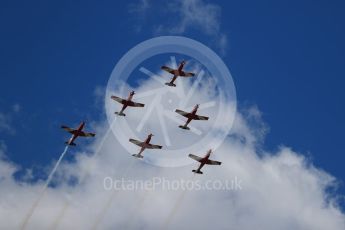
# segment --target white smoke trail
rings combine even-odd
[[[67,200],[64,204],[64,205],[60,212],[57,216],[57,217],[52,225],[53,226],[49,229],[53,230],[57,229],[59,225],[59,223],[62,219],[66,210],[68,207],[70,202],[68,201]]]
[[[93,230],[97,230],[98,227],[101,222],[106,214],[109,208],[110,208],[113,201],[116,197],[117,193],[118,195],[118,190],[114,190],[114,191],[110,196],[105,205],[97,217],[95,222],[91,229]],[[132,160],[130,164],[128,166],[125,171],[122,175],[122,178],[126,177],[126,176],[130,169],[131,170],[133,165],[134,165],[135,160]]]
[[[140,213],[143,207],[145,202],[149,196],[150,194],[150,190],[146,190],[141,198],[138,203],[135,204],[135,205],[128,216],[133,217],[132,220],[127,222],[128,224],[129,225],[125,228],[123,229],[136,229],[135,227],[138,221],[138,217],[140,216]],[[138,213],[135,213],[136,212]]]
[[[91,160],[95,159],[99,154],[103,146],[103,145],[111,131],[112,131],[112,128],[116,120],[116,117],[115,117],[107,131],[103,137],[96,150],[94,154],[92,155]],[[51,229],[57,229],[64,216],[70,205],[71,201],[72,200],[67,200],[62,210],[57,217],[57,218],[53,223]],[[90,172],[91,166],[91,162],[80,178],[79,182],[81,185],[84,181],[88,172]]]
[[[181,206],[185,197],[187,193],[188,189],[184,189],[180,195],[179,196],[173,208],[170,213],[166,219],[163,223],[163,227],[160,229],[168,229],[170,224],[175,216],[177,212]],[[190,179],[193,179],[195,177],[195,173],[194,172]]]
[[[53,169],[50,173],[43,187],[37,200],[34,202],[25,218],[20,228],[22,230],[24,230],[29,222],[30,219],[34,213],[35,210],[41,200],[45,194],[46,191],[56,171],[64,156],[67,152],[69,146],[67,145],[64,150],[60,156]]]

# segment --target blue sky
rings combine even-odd
[[[174,223],[174,230],[191,224],[190,220],[200,219],[193,227],[208,227],[210,217],[223,229],[232,224],[239,229],[252,229],[258,225],[266,229],[315,229],[319,228],[342,229],[345,224],[344,215],[337,207],[338,196],[327,191],[334,183],[327,173],[336,177],[340,187],[337,194],[343,195],[345,191],[343,136],[345,111],[344,107],[345,45],[345,1],[238,1],[178,0],[160,1],[146,0],[124,1],[43,1],[0,1],[0,96],[0,185],[1,197],[0,226],[11,230],[32,206],[52,165],[52,159],[56,160],[65,147],[64,143],[69,135],[60,129],[60,125],[77,126],[82,119],[87,121],[86,131],[100,131],[94,139],[77,139],[78,147],[69,149],[53,180],[53,186],[48,188],[46,196],[31,218],[31,227],[51,226],[66,201],[73,203],[59,225],[64,229],[84,229],[92,225],[99,211],[103,209],[109,193],[100,187],[103,178],[116,172],[123,172],[132,160],[114,137],[104,140],[103,155],[91,163],[95,170],[88,172],[90,156],[102,139],[103,122],[105,118],[103,94],[114,66],[127,51],[142,41],[161,35],[180,35],[194,39],[208,46],[220,55],[230,70],[236,87],[239,111],[233,133],[254,140],[260,139],[261,117],[269,129],[261,148],[229,137],[212,157],[223,162],[222,167],[204,168],[203,179],[227,179],[235,175],[246,183],[246,188],[240,192],[206,191],[187,197]],[[150,229],[159,226],[180,199],[178,192],[154,191],[148,206],[141,206],[145,212],[134,215],[138,202],[146,193],[140,191],[134,194],[121,192],[116,206],[108,208],[111,216],[104,216],[103,227],[112,228],[126,225],[129,216],[136,217],[139,224]],[[150,166],[141,162],[135,162],[135,170],[130,171],[129,178],[147,179],[159,175],[172,179],[191,177],[191,167],[169,169]],[[91,174],[85,184],[75,184],[84,171]],[[254,125],[246,116],[248,109],[253,109]],[[25,176],[30,183],[22,183],[15,179]],[[211,208],[199,212],[203,205],[205,200]],[[261,151],[272,155],[260,158],[256,154]],[[33,169],[33,179],[25,169]],[[340,210],[345,207],[342,198]],[[72,199],[64,197],[67,192]],[[301,154],[311,161],[305,161]]]
[[[59,129],[60,124],[77,125],[80,120],[95,121],[103,118],[103,101],[95,99],[95,90],[106,86],[107,81],[114,66],[124,53],[138,43],[154,36],[171,33],[169,26],[175,26],[176,12],[172,9],[164,10],[162,5],[156,5],[145,14],[134,13],[128,1],[60,1],[56,2],[38,1],[1,1],[0,14],[1,39],[0,44],[0,68],[1,84],[0,111],[9,127],[0,129],[0,139],[7,145],[7,157],[24,168],[31,167],[40,168],[58,156],[67,135]],[[315,165],[334,175],[341,180],[345,180],[343,138],[345,110],[344,105],[345,91],[343,90],[345,71],[345,18],[344,13],[345,5],[344,1],[290,1],[286,2],[268,1],[211,1],[221,7],[220,27],[214,31],[206,32],[197,27],[187,27],[181,34],[204,43],[222,55],[234,78],[240,108],[249,105],[257,105],[270,129],[264,144],[264,149],[276,149],[281,145],[287,145],[311,158]],[[226,35],[227,47],[220,47],[218,39],[222,35]],[[159,25],[163,26],[162,30],[156,30]],[[343,184],[340,191],[344,191]]]

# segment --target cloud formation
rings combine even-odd
[[[282,147],[276,152],[264,152],[256,146],[263,141],[268,126],[261,120],[260,111],[254,106],[237,112],[232,131],[221,147],[211,157],[224,163],[220,166],[210,166],[203,169],[204,175],[194,175],[190,172],[198,164],[175,168],[163,168],[151,166],[130,156],[111,132],[107,132],[109,127],[106,121],[100,123],[96,126],[97,136],[92,144],[84,147],[79,146],[80,151],[73,152],[75,158],[72,162],[64,161],[54,178],[53,187],[49,187],[46,193],[29,222],[28,229],[91,229],[97,220],[99,221],[98,229],[158,229],[185,229],[186,227],[194,229],[232,229],[251,230],[260,226],[260,229],[296,229],[311,230],[320,229],[340,230],[345,228],[344,215],[338,206],[336,195],[328,193],[328,189],[336,186],[336,179],[324,171],[313,166],[311,162],[300,154],[287,147]],[[29,182],[24,179],[17,181],[14,176],[19,167],[2,157],[0,161],[0,229],[14,229],[18,227],[43,186],[45,181]],[[240,190],[209,190],[189,191],[156,189],[152,190],[131,190],[109,191],[104,188],[104,180],[107,176],[114,179],[151,180],[156,177],[163,178],[170,181],[183,179],[203,182],[220,180],[224,181],[238,178],[242,185]],[[179,201],[178,210],[172,216],[171,211],[176,205]],[[174,126],[171,131],[177,136],[179,130]],[[132,118],[136,115],[132,109],[127,116]],[[3,146],[0,151],[3,157],[7,149]],[[106,212],[100,217],[100,213],[106,207]],[[144,155],[148,156],[154,152],[148,151]],[[203,151],[194,154],[203,155]],[[203,94],[195,94],[201,98]],[[149,84],[149,80],[142,85]]]
[[[196,31],[205,35],[211,38],[212,42],[217,49],[224,55],[228,44],[228,39],[226,34],[221,29],[221,7],[215,4],[202,0],[176,0],[165,2],[162,4],[153,4],[153,1],[146,0],[142,0],[134,4],[130,4],[129,11],[130,13],[134,13],[140,19],[140,23],[136,23],[137,31],[141,31],[141,27],[151,29],[154,35],[183,35],[190,31]],[[164,20],[157,21],[158,16],[151,20],[150,16],[153,12],[156,16],[161,15]],[[169,20],[173,18],[175,20]]]
[[[12,123],[13,117],[15,115],[20,112],[21,108],[21,107],[18,103],[12,105],[11,111],[4,113],[6,112],[0,112],[0,132],[7,133],[13,135],[17,132],[16,131]]]
[[[13,129],[11,125],[10,124],[10,117],[7,115],[3,113],[0,113],[0,131],[6,131],[13,132]]]

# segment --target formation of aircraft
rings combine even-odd
[[[199,107],[199,104],[197,104],[190,113],[177,109],[174,111],[177,113],[187,118],[188,118],[185,124],[183,125],[178,126],[183,129],[189,130],[188,124],[193,120],[208,120],[209,118],[209,117],[197,115],[196,113]]]
[[[141,148],[138,154],[133,154],[132,156],[139,158],[143,158],[142,154],[145,149],[162,149],[162,146],[159,145],[155,145],[150,143],[152,136],[154,136],[153,134],[149,134],[144,142],[142,142],[138,140],[133,139],[129,139],[130,142],[137,145]]]
[[[195,170],[192,170],[192,172],[199,174],[203,174],[203,172],[199,170],[201,170],[201,169],[205,164],[210,165],[221,165],[221,162],[217,161],[211,160],[209,158],[212,152],[211,148],[206,154],[204,157],[200,157],[192,154],[189,154],[189,157],[199,162],[200,162],[200,166]]]
[[[63,125],[60,127],[73,135],[65,144],[73,146],[77,145],[73,142],[79,137],[93,137],[96,135],[94,133],[82,131],[85,125],[85,122],[83,122],[75,129]],[[127,116],[123,113],[127,107],[144,107],[146,104],[139,103],[132,101],[135,92],[131,91],[126,99],[121,98],[117,96],[112,95],[111,99],[123,105],[120,111],[114,113],[120,116]],[[175,80],[179,77],[192,77],[196,75],[191,72],[184,72],[183,68],[187,62],[182,61],[176,70],[166,66],[162,66],[161,69],[168,72],[174,75],[170,82],[164,84],[175,87],[176,87]],[[140,151],[136,154],[131,155],[137,158],[143,158],[144,156],[142,155],[145,149],[162,149],[161,145],[150,144],[153,134],[149,134],[145,140],[146,141],[141,141],[133,139],[129,139],[129,143],[130,142],[140,147]],[[197,115],[199,104],[197,104],[191,112],[186,112],[182,110],[176,109],[175,112],[187,118],[187,120],[184,125],[180,125],[179,128],[189,130],[188,124],[193,120],[208,120],[209,117]],[[218,161],[210,160],[209,158],[212,152],[211,148],[204,157],[200,157],[192,154],[187,155],[191,158],[201,163],[200,166],[195,170],[191,171],[198,174],[203,174],[201,169],[205,164],[210,165],[219,165],[222,163]]]
[[[169,67],[165,66],[162,66],[161,69],[173,75],[173,76],[170,82],[164,83],[169,86],[176,87],[176,84],[174,84],[175,80],[179,77],[191,77],[195,76],[195,74],[191,72],[184,72],[183,69],[184,65],[185,67],[186,61],[182,61],[179,65],[177,69],[173,69]]]
[[[118,112],[116,112],[114,113],[120,116],[125,116],[127,115],[123,113],[124,111],[128,106],[133,107],[144,107],[144,104],[140,103],[133,102],[132,99],[135,93],[135,91],[131,91],[127,99],[123,99],[119,97],[115,96],[111,96],[111,98],[119,103],[123,104],[122,109]]]
[[[73,142],[79,137],[94,137],[95,135],[94,133],[86,132],[83,131],[84,125],[85,127],[85,122],[83,122],[78,126],[79,127],[75,129],[62,125],[61,128],[68,132],[72,134],[72,137],[66,142],[64,143],[71,146],[75,146],[76,144]]]

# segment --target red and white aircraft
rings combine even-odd
[[[90,133],[82,131],[85,125],[85,122],[82,122],[77,129],[74,129],[63,125],[63,126],[60,127],[73,135],[72,136],[67,142],[64,143],[71,146],[75,146],[76,144],[73,142],[75,141],[77,137],[94,137],[95,135],[94,133]]]
[[[177,109],[174,111],[181,115],[187,118],[188,118],[185,124],[179,126],[180,128],[189,130],[188,124],[193,120],[207,120],[210,118],[205,116],[200,116],[196,114],[197,111],[199,107],[199,105],[197,104],[190,113]]]
[[[131,107],[144,107],[144,104],[133,102],[132,99],[135,93],[134,91],[131,91],[127,99],[128,100],[115,96],[111,96],[111,100],[112,99],[122,104],[123,104],[123,106],[120,112],[116,112],[114,113],[120,116],[126,116],[123,112],[128,106]]]
[[[204,174],[202,173],[204,172],[200,171],[201,169],[205,164],[210,165],[221,165],[221,162],[218,161],[214,161],[209,159],[210,155],[212,152],[212,150],[210,149],[203,158],[192,154],[189,154],[189,157],[199,162],[200,162],[200,166],[195,170],[192,170],[192,172],[200,174]]]
[[[161,69],[171,74],[173,74],[173,77],[170,82],[165,83],[166,85],[176,87],[176,83],[175,85],[174,82],[179,76],[182,77],[191,77],[195,76],[195,74],[191,72],[185,72],[184,73],[183,68],[186,63],[187,62],[183,61],[179,64],[178,69],[173,69],[169,67],[165,66],[162,66]]]
[[[141,147],[141,148],[138,154],[133,154],[132,156],[139,158],[143,158],[143,156],[141,155],[146,148],[149,149],[160,149],[163,147],[159,145],[156,145],[150,144],[150,139],[151,141],[152,136],[154,136],[153,134],[149,134],[145,141],[143,142],[133,139],[129,139],[130,142],[137,145]]]

